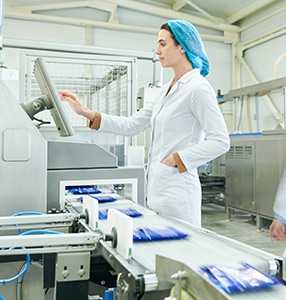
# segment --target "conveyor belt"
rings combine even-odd
[[[117,208],[124,209],[129,208],[133,208],[142,213],[143,217],[133,218],[134,230],[140,228],[152,228],[160,226],[172,226],[181,231],[188,234],[187,238],[180,240],[157,241],[147,242],[134,242],[132,252],[132,258],[128,261],[123,262],[121,258],[118,258],[119,262],[126,268],[130,268],[131,273],[138,272],[145,275],[156,274],[156,255],[158,255],[178,261],[184,264],[193,270],[197,270],[202,266],[211,264],[216,265],[222,265],[235,266],[242,262],[245,262],[263,272],[273,275],[277,274],[277,262],[281,261],[281,258],[260,250],[217,234],[209,230],[201,229],[171,218],[160,216],[149,210],[129,200],[119,200],[115,202],[100,204],[100,209]],[[259,299],[286,299],[286,287],[279,285],[268,291],[235,295],[230,299],[257,299],[259,293]],[[100,220],[99,225],[99,230],[104,233],[107,233],[107,220]],[[108,242],[103,242],[103,248],[114,255],[114,251]]]
[[[197,228],[185,223],[172,219],[160,216],[149,210],[140,206],[133,202],[127,200],[114,203],[99,204],[101,209],[112,207],[113,208],[126,208],[133,207],[145,216],[133,219],[134,229],[148,227],[168,226],[172,225],[179,230],[188,234],[188,238],[180,240],[173,240],[153,242],[138,242],[133,244],[133,258],[151,271],[155,271],[155,261],[154,257],[156,253],[179,260],[187,264],[193,268],[197,268],[203,265],[210,264],[215,264],[219,265],[227,262],[236,264],[242,262],[247,262],[262,271],[269,273],[269,268],[273,261],[273,255],[267,253],[219,235],[211,231]],[[103,219],[99,224],[99,229],[103,232],[107,232],[107,222]]]

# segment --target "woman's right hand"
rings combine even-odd
[[[59,96],[61,100],[67,102],[71,107],[76,114],[81,115],[87,118],[91,121],[93,121],[95,116],[95,112],[91,110],[82,104],[76,95],[66,90],[62,90],[64,91],[59,91]]]

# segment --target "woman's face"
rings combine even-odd
[[[179,63],[182,56],[183,51],[181,46],[176,44],[172,37],[170,32],[167,30],[163,29],[159,31],[158,38],[156,53],[159,57],[161,63],[163,67],[175,67]]]

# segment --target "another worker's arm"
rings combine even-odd
[[[278,188],[276,193],[273,210],[274,212],[274,219],[270,227],[270,238],[276,241],[279,241],[286,240],[286,169],[285,169],[281,177]]]

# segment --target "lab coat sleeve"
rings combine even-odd
[[[129,117],[119,116],[114,116],[101,113],[101,120],[100,127],[97,131],[105,132],[122,135],[131,137],[136,135],[142,132],[150,127],[150,120],[152,112],[154,101],[149,101],[146,106],[141,109],[133,114],[133,115]]]
[[[216,96],[213,89],[208,82],[203,82],[205,83],[198,84],[191,95],[190,105],[190,109],[199,123],[201,128],[205,134],[205,136],[202,142],[196,144],[192,144],[188,149],[184,149],[178,152],[181,159],[188,171],[198,167],[203,164],[208,162],[225,153],[229,150],[230,144],[229,136],[225,122],[217,101]]]
[[[277,190],[276,194],[273,208],[274,212],[274,217],[279,220],[285,225],[286,225],[286,169],[285,169],[281,177]]]

